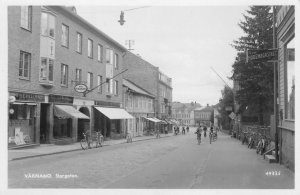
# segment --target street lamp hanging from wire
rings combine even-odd
[[[121,11],[120,15],[120,19],[117,21],[119,22],[122,27],[126,21],[124,19],[124,12],[127,11],[125,12],[130,11],[143,8],[149,7],[151,6],[142,6],[144,7],[139,7],[126,10]]]

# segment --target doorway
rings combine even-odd
[[[41,103],[40,121],[40,144],[44,144],[48,142],[49,142],[49,138],[50,124],[50,120],[49,122],[50,116],[50,104],[45,103]]]

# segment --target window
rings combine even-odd
[[[30,77],[30,73],[31,59],[31,55],[32,54],[21,51],[20,53],[19,70],[19,77],[25,79],[29,79]]]
[[[114,94],[117,95],[118,95],[118,81],[115,80],[114,83]]]
[[[114,68],[117,69],[118,69],[119,63],[119,58],[118,54],[114,54]]]
[[[40,75],[40,81],[43,82],[53,82],[53,75],[54,61],[53,59],[41,57]]]
[[[102,87],[101,82],[102,84],[102,78],[103,80],[102,76],[98,75],[98,82],[97,80],[98,92],[101,93],[102,93]],[[101,85],[101,86],[100,87],[100,85]]]
[[[82,34],[77,32],[77,50],[75,50],[79,53],[82,53]]]
[[[69,27],[63,24],[62,25],[62,36],[61,38],[62,46],[68,47],[69,45]]]
[[[106,49],[106,63],[109,64],[113,64],[113,51],[110,49]]]
[[[62,64],[61,67],[61,85],[66,86],[68,85],[68,66],[64,64]]]
[[[89,58],[93,58],[93,41],[90,39],[88,39],[88,56]]]
[[[99,62],[103,62],[103,46],[99,44],[98,45],[98,60]]]
[[[48,36],[54,38],[55,38],[55,17],[51,14],[43,12],[42,11],[41,18],[41,34],[44,36]]]
[[[31,26],[32,10],[32,6],[21,6],[21,27],[28,30],[31,30]]]
[[[294,120],[295,118],[295,48],[294,37],[286,44],[285,49],[286,56],[285,54],[286,68],[286,79],[287,83],[286,95],[285,99],[286,103],[285,102],[286,107],[285,109],[286,111],[285,118],[288,119]]]
[[[89,89],[93,88],[93,73],[88,73],[87,76],[87,85],[88,89]]]
[[[81,83],[82,79],[82,70],[80,69],[76,69],[75,77],[75,81],[79,83]]]

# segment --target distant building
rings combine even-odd
[[[213,126],[214,112],[214,108],[208,105],[206,107],[196,108],[194,111],[194,115],[195,125],[202,125],[210,127],[212,124]]]
[[[200,107],[200,104],[188,103],[173,102],[172,105],[172,118],[179,122],[179,125],[188,126],[195,126],[194,110]]]
[[[146,91],[136,84],[128,80],[124,79],[123,80],[123,104],[126,111],[130,113],[135,118],[133,119],[129,119],[125,121],[125,132],[129,133],[133,136],[139,136],[143,135],[146,130],[147,118],[154,117],[154,102],[155,96]]]

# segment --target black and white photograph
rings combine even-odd
[[[1,138],[1,194],[32,194],[51,193],[94,194],[232,194],[254,193],[297,194],[297,153],[296,118],[298,110],[295,95],[296,71],[296,36],[297,28],[295,24],[299,9],[299,1],[173,1],[81,1],[4,1],[1,5],[1,40],[2,50],[1,85],[2,97]]]

